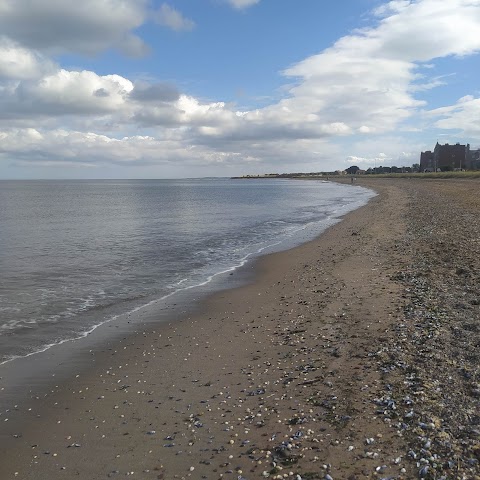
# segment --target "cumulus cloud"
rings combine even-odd
[[[476,53],[480,50],[480,36],[476,34],[480,20],[480,0],[453,0],[449,2],[439,2],[435,0],[411,1],[398,0],[390,2],[374,12],[380,17],[378,25],[360,30],[341,38],[331,47],[292,66],[284,71],[285,75],[297,80],[297,85],[289,90],[290,98],[282,101],[277,107],[299,118],[315,115],[324,123],[341,122],[352,131],[367,134],[391,131],[426,104],[413,96],[417,92],[437,87],[445,83],[445,77],[427,78],[417,72],[424,61],[451,55],[459,56]]]
[[[124,105],[128,94],[133,90],[133,85],[129,80],[117,75],[99,76],[93,72],[87,71],[76,72],[61,69],[51,74],[37,79],[21,81],[3,88],[3,94],[0,99],[0,118],[40,117],[75,115],[100,115],[117,111]]]
[[[195,23],[192,20],[185,17],[177,10],[165,2],[156,13],[154,17],[156,22],[160,25],[167,27],[175,31],[187,31],[191,30],[195,27]]]
[[[151,84],[144,82],[137,82],[134,88],[131,92],[130,97],[131,98],[140,102],[171,102],[177,100],[180,95],[177,89],[174,85],[167,83],[159,83]]]
[[[204,127],[206,132],[210,129],[216,128],[218,132],[223,131],[227,124],[231,124],[235,117],[235,113],[228,109],[223,102],[202,103],[196,98],[182,94],[178,98],[175,102],[162,102],[143,104],[141,108],[136,110],[131,120],[145,126],[183,127],[191,129]]]
[[[0,148],[0,154],[13,154],[33,163],[37,163],[47,158],[49,162],[63,162],[68,159],[86,163],[97,160],[128,163],[140,158],[151,145],[149,137],[137,137],[118,139],[90,132],[69,131],[62,129],[49,130],[44,132],[31,128],[29,129],[13,129],[0,132],[1,143]],[[132,145],[137,144],[145,139],[144,149],[133,150]],[[40,150],[43,155],[38,155]]]
[[[0,79],[21,79],[19,80],[34,78],[53,71],[58,67],[50,60],[37,52],[20,46],[13,41],[5,37],[0,37]]]
[[[45,52],[68,51],[92,53],[117,45],[141,50],[144,43],[131,32],[145,20],[146,0],[87,0],[65,10],[51,0],[37,0],[29,17],[26,0],[7,0],[0,4],[0,29],[17,42],[4,37],[0,44],[0,94],[0,123],[3,127],[2,153],[19,157],[88,163],[91,159],[122,164],[149,164],[176,161],[236,165],[244,161],[251,165],[267,162],[292,165],[301,154],[304,167],[340,155],[347,164],[353,159],[364,165],[382,159],[381,152],[395,163],[411,154],[403,152],[405,139],[392,140],[385,135],[412,127],[407,121],[419,118],[419,112],[428,106],[416,96],[421,92],[448,83],[448,77],[430,77],[427,63],[441,57],[473,55],[480,50],[480,36],[476,34],[480,20],[480,0],[436,0],[394,0],[374,11],[375,24],[342,37],[328,48],[285,69],[282,73],[285,79],[284,98],[264,108],[244,110],[222,101],[204,101],[163,82],[136,82],[118,75],[99,75],[94,72],[62,70],[47,58]],[[442,129],[460,128],[469,133],[478,132],[479,98],[465,97],[456,104],[425,113]],[[180,13],[164,2],[157,15],[157,21],[170,28],[184,30],[194,26]],[[19,119],[46,121],[34,131],[20,128],[12,131],[10,123]],[[231,6],[240,9],[254,5],[258,0],[229,0]],[[348,152],[337,144],[348,138],[353,142]],[[65,116],[69,116],[71,131],[66,128]],[[375,144],[367,143],[370,138],[377,138]],[[73,15],[78,15],[78,22],[74,25]]]
[[[146,47],[142,40],[132,32],[145,21],[147,13],[147,0],[83,0],[79,2],[74,1],[40,0],[3,0],[0,4],[0,31],[26,48],[33,48],[40,51],[51,53],[73,52],[91,55],[110,48],[117,48],[130,55],[143,55],[146,51]]]
[[[67,162],[96,165],[103,164],[109,164],[135,167],[149,165],[165,164],[175,165],[180,161],[185,164],[195,165],[227,162],[231,159],[237,158],[240,154],[233,152],[218,152],[207,147],[190,147],[180,138],[175,139],[136,135],[116,138],[91,132],[83,132],[60,129],[44,131],[31,128],[27,129],[11,129],[0,132],[0,156],[9,157],[14,154],[16,158],[34,165],[63,165]]]
[[[298,79],[298,85],[291,89],[291,98],[283,101],[284,105],[297,112],[314,113],[332,122],[343,120],[353,129],[374,132],[389,130],[410,115],[413,109],[422,104],[409,93],[409,87],[414,77],[414,64],[401,59],[382,54],[377,42],[373,42],[367,33],[342,38],[331,47],[320,54],[310,57],[286,70],[284,75]]]
[[[227,144],[229,148],[191,143],[191,138],[187,132],[181,130],[171,134],[164,134],[156,136],[136,135],[117,138],[96,133],[61,129],[47,130],[43,131],[31,128],[0,130],[0,159],[15,158],[17,162],[25,166],[39,167],[69,167],[76,168],[80,166],[97,167],[111,166],[129,168],[127,175],[131,176],[140,168],[152,168],[156,166],[174,169],[180,165],[189,168],[189,172],[196,171],[200,173],[202,168],[210,166],[241,170],[247,163],[251,172],[264,173],[266,164],[275,165],[275,169],[288,171],[292,166],[301,171],[320,171],[319,162],[326,161],[330,158],[338,158],[340,152],[333,146],[318,140],[304,141],[293,144],[288,139],[242,145],[238,150]]]
[[[466,0],[452,0],[457,9],[448,8],[431,0],[419,2],[393,1],[375,13],[381,17],[378,25],[341,38],[333,46],[286,69],[283,73],[287,78],[296,80],[296,85],[288,91],[288,98],[262,109],[246,112],[236,112],[222,102],[204,104],[186,95],[180,96],[176,89],[162,84],[150,85],[138,85],[130,92],[129,101],[146,103],[142,111],[134,111],[131,118],[143,125],[171,125],[181,124],[204,129],[196,130],[194,134],[208,138],[223,136],[238,139],[243,136],[247,139],[266,137],[308,138],[349,135],[355,132],[366,134],[379,133],[391,130],[425,104],[414,97],[415,91],[434,87],[442,83],[439,79],[425,80],[418,84],[417,62],[447,54],[462,54],[474,51],[480,40],[464,41],[461,20],[470,25],[473,17],[471,9],[473,3]],[[69,103],[79,105],[78,98],[87,95],[88,99],[83,106],[84,111],[94,107],[89,100],[94,97],[98,101],[94,109],[103,111],[116,108],[125,101],[124,96],[115,94],[95,81],[95,95],[88,94],[93,74]],[[456,29],[446,31],[446,40],[442,42],[431,38],[430,24],[432,13],[442,25],[455,13]],[[185,18],[167,4],[163,4],[160,10],[166,23],[168,18],[175,19],[177,29],[183,28]],[[44,84],[56,84],[46,80],[41,85],[17,88],[17,92],[30,92],[38,101],[41,92],[51,99],[53,91],[43,88]],[[417,44],[409,44],[406,40],[424,31],[420,50]],[[238,8],[250,6],[255,1],[231,1]],[[143,2],[129,2],[130,7],[142,8]],[[171,109],[171,102],[176,102],[175,108]],[[45,7],[49,0],[41,0]],[[62,89],[60,81],[55,83]]]
[[[365,35],[372,43],[377,45],[374,51],[379,52],[390,57],[412,62],[425,61],[450,55],[462,56],[472,54],[480,51],[480,39],[478,33],[478,25],[480,21],[480,0],[450,0],[446,2],[435,0],[405,1],[398,0],[390,2],[386,5],[384,13],[390,15],[383,19],[379,27],[366,32]]]

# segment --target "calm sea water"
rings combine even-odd
[[[155,301],[209,282],[223,274],[234,270],[261,253],[287,248],[311,239],[344,214],[366,203],[375,194],[362,188],[317,181],[198,179],[193,180],[109,181],[0,181],[0,363],[41,350],[60,342],[85,335],[100,324],[113,319],[121,313],[138,310]]]

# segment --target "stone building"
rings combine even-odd
[[[427,151],[425,152],[421,152],[420,163],[420,172],[433,172],[435,168],[434,165],[434,156],[432,151]]]
[[[476,149],[478,150],[470,150],[470,155],[469,168],[473,170],[480,170],[480,149]]]
[[[441,145],[437,142],[433,152],[430,151],[422,152],[420,160],[420,171],[449,171],[469,169],[471,161],[470,148],[470,144],[462,145],[458,143],[454,145],[444,144],[446,145]]]

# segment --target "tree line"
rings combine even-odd
[[[404,166],[400,167],[394,166],[389,167],[387,166],[380,166],[372,168],[362,171],[362,173],[369,175],[370,174],[379,174],[402,173],[416,173],[420,171],[420,166],[417,162],[411,166]],[[361,169],[357,166],[353,165],[353,166],[347,168],[345,173],[356,175]]]

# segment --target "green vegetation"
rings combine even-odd
[[[381,166],[363,171],[356,166],[349,167],[343,172],[339,170],[332,172],[289,173],[277,174],[273,173],[262,175],[248,175],[241,177],[231,177],[234,179],[263,179],[272,178],[295,179],[329,179],[329,177],[335,178],[349,175],[362,177],[375,178],[405,178],[428,179],[446,179],[450,178],[461,179],[471,179],[480,178],[480,170],[456,171],[449,171],[420,173],[418,170],[419,165],[415,164],[410,167],[385,167]]]
[[[450,178],[461,179],[471,179],[480,178],[480,171],[451,171],[447,172],[411,173],[392,173],[376,174],[369,177],[382,178],[397,178],[438,179],[446,179]]]

